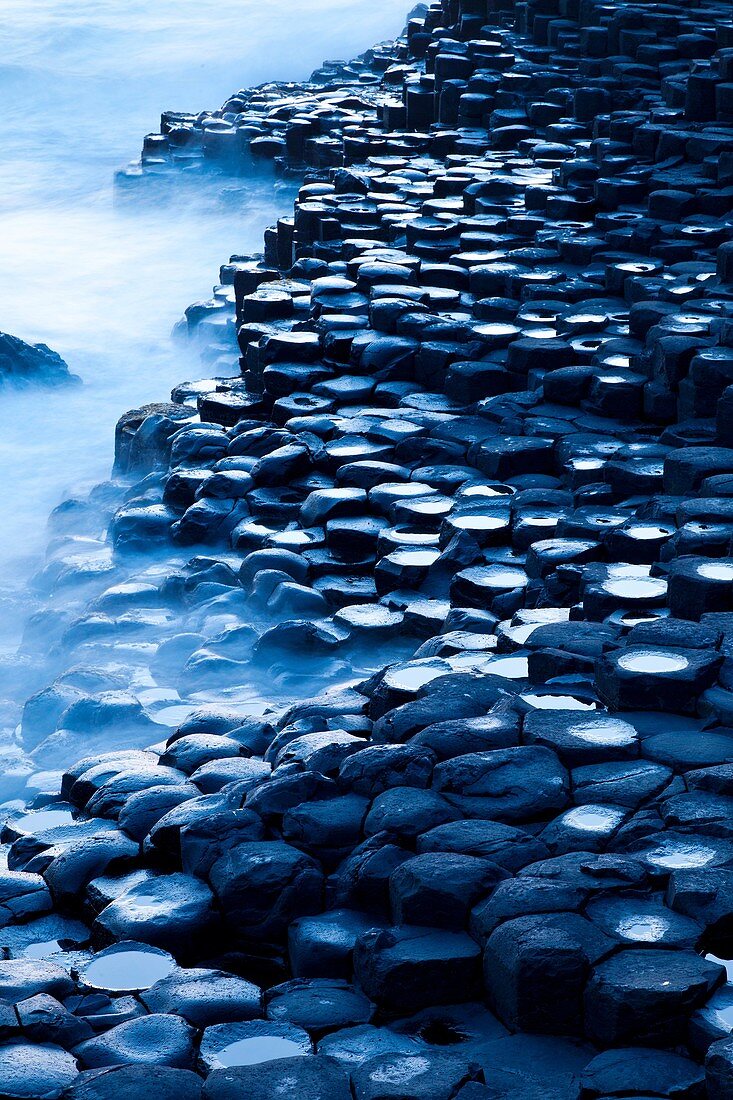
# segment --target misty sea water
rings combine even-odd
[[[220,265],[231,254],[261,249],[263,228],[288,208],[294,190],[254,179],[234,202],[221,203],[222,181],[199,179],[195,186],[161,204],[143,200],[113,204],[113,171],[136,157],[144,134],[157,128],[162,109],[195,111],[220,105],[235,89],[274,79],[303,79],[327,57],[348,57],[399,31],[405,12],[391,0],[249,0],[77,0],[0,0],[0,101],[3,105],[3,135],[0,159],[0,330],[32,342],[43,341],[62,355],[83,382],[81,387],[0,392],[0,591],[21,587],[45,548],[47,513],[66,495],[108,476],[112,461],[114,424],[123,412],[150,400],[166,400],[173,384],[205,373],[194,354],[169,340],[171,329],[189,302],[209,296]]]

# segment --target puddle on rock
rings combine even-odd
[[[99,953],[83,969],[80,975],[82,982],[92,988],[116,993],[140,991],[147,989],[170,974],[176,968],[175,960],[167,952],[144,945],[120,944]]]
[[[302,1045],[292,1040],[276,1036],[259,1036],[242,1039],[230,1044],[217,1052],[216,1057],[223,1067],[227,1067],[253,1065],[277,1059],[308,1056],[309,1052],[303,1049]]]
[[[618,663],[619,667],[627,671],[643,673],[657,673],[661,674],[680,671],[688,667],[689,662],[686,658],[676,655],[666,654],[659,652],[639,652],[624,655],[620,657]]]

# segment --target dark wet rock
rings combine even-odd
[[[489,898],[477,905],[472,912],[470,920],[470,932],[478,942],[484,944],[493,931],[506,920],[525,916],[530,913],[565,913],[581,907],[590,892],[578,886],[559,881],[548,881],[521,877],[505,880],[498,885]]]
[[[451,1054],[431,1052],[427,1054],[385,1054],[368,1060],[356,1069],[352,1076],[354,1093],[357,1100],[436,1100],[449,1100],[463,1085],[473,1080],[481,1080],[483,1075],[479,1066]]]
[[[276,1060],[305,1057],[312,1053],[312,1045],[307,1031],[290,1023],[265,1020],[254,1020],[249,1022],[216,1024],[207,1028],[202,1036],[199,1053],[199,1061],[206,1073],[231,1066],[246,1066]]]
[[[504,716],[490,714],[483,717],[467,717],[463,719],[432,723],[414,735],[413,744],[423,746],[433,751],[439,759],[444,760],[469,753],[510,747],[516,743],[519,737],[518,722],[513,714]]]
[[[587,1097],[616,1096],[648,1093],[662,1097],[696,1098],[704,1096],[704,1072],[699,1065],[677,1054],[640,1047],[629,1047],[601,1053],[587,1065],[581,1077],[582,1095]]]
[[[311,917],[302,917],[291,923],[288,930],[288,944],[291,967],[296,977],[315,977],[334,978],[349,977],[353,970],[353,950],[359,936],[364,932],[379,925],[378,919],[357,911],[336,909]]]
[[[558,912],[521,917],[502,924],[487,940],[484,955],[484,979],[490,1005],[506,1025],[512,1029],[559,1034],[582,1034],[583,994],[591,965],[612,949],[612,942],[582,918],[573,913]]]
[[[463,933],[404,926],[399,928],[364,933],[357,941],[354,954],[354,970],[359,983],[371,1000],[391,1013],[416,1011],[430,1004],[451,1003],[467,996],[470,990],[476,989],[479,976],[480,950],[473,940]]]
[[[674,868],[669,879],[666,900],[672,909],[705,925],[711,944],[729,942],[733,934],[733,871],[724,867],[702,867]]]
[[[723,1039],[713,1044],[708,1051],[705,1062],[705,1067],[707,1094],[710,1100],[723,1100],[733,1084],[733,1039]]]
[[[647,761],[634,760],[625,762],[590,764],[572,770],[573,795],[574,801],[579,804],[604,800],[614,805],[633,808],[659,794],[666,788],[673,776],[671,768]]]
[[[701,924],[673,912],[658,901],[641,897],[622,896],[592,899],[585,908],[585,915],[608,935],[618,938],[625,944],[648,944],[652,946],[694,948],[700,940],[702,932]]]
[[[192,877],[180,874],[173,874],[134,886],[123,893],[97,916],[94,929],[105,938],[119,940],[130,939],[176,951],[184,951],[211,931],[218,918],[214,911],[213,898],[207,885]]]
[[[266,996],[266,1015],[269,1020],[291,1023],[304,1029],[316,1039],[330,1032],[371,1022],[375,1007],[357,990],[346,982],[335,979],[313,979],[299,978],[270,989]]]
[[[199,866],[208,869],[224,849],[229,838],[241,840],[258,840],[264,837],[264,827],[261,817],[248,810],[240,810],[241,796],[233,798],[224,794],[188,800],[168,812],[153,826],[145,843],[152,851],[163,853],[181,863],[186,873],[194,872]]]
[[[595,968],[585,992],[585,1027],[590,1037],[603,1045],[643,1040],[651,1043],[661,1040],[667,1043],[683,1036],[689,1011],[705,1002],[713,990],[725,980],[725,970],[688,951],[646,950],[624,950]]]
[[[474,753],[437,764],[433,776],[433,788],[444,796],[448,802],[465,815],[509,822],[527,820],[562,808],[568,803],[567,774],[554,753],[543,747],[525,746],[490,752]]]
[[[264,761],[237,756],[208,761],[196,769],[191,776],[191,782],[204,794],[216,793],[230,783],[242,783],[245,789],[255,787],[270,774],[270,766]]]
[[[399,1034],[390,1027],[367,1025],[362,1025],[344,1029],[323,1038],[318,1045],[318,1052],[334,1059],[349,1073],[367,1060],[381,1054],[411,1054],[421,1051],[420,1043],[406,1035]]]
[[[80,1073],[68,1094],[69,1100],[116,1100],[122,1095],[131,1100],[146,1100],[152,1089],[158,1100],[200,1100],[202,1084],[201,1080],[194,1072],[162,1066],[138,1065],[122,1065],[96,1070],[87,1070]]]
[[[629,647],[621,654],[607,655],[600,660],[597,670],[597,684],[602,697],[611,710],[661,710],[676,713],[694,713],[696,698],[714,682],[721,660],[718,655],[691,650],[671,650]]]
[[[0,904],[2,908],[4,925],[17,918],[24,918],[50,911],[52,907],[51,896],[45,883],[40,875],[19,871],[5,871],[0,874]]]
[[[539,1100],[543,1095],[557,1100],[578,1094],[580,1073],[596,1052],[592,1048],[576,1040],[538,1035],[517,1034],[496,1039],[484,1047],[482,1054],[488,1088],[497,1092],[503,1098],[518,1097],[522,1100]]]
[[[139,855],[139,846],[121,832],[114,829],[100,835],[85,837],[79,847],[52,847],[43,855],[51,860],[44,868],[44,878],[56,902],[76,899],[92,879],[113,869],[117,870],[127,866]]]
[[[261,990],[252,983],[232,975],[217,971],[201,969],[189,969],[182,972],[175,972],[157,982],[139,997],[151,1013],[175,1013],[182,1016],[195,1027],[204,1028],[212,1023],[246,1020],[261,1015]]]
[[[470,819],[437,826],[417,839],[417,852],[449,852],[480,857],[512,872],[549,854],[544,843],[524,830],[492,821]]]
[[[175,739],[160,759],[161,765],[169,765],[190,775],[200,766],[214,759],[221,759],[238,756],[241,752],[241,746],[234,740],[225,736],[214,734],[192,734]]]
[[[73,1083],[78,1074],[76,1059],[60,1046],[48,1043],[17,1042],[3,1045],[0,1049],[0,1093],[10,1100],[37,1100],[58,1100]]]
[[[358,754],[349,756],[339,767],[339,782],[356,793],[373,796],[396,786],[425,788],[429,784],[435,757],[429,749],[410,746],[387,746],[373,745],[362,749]]]
[[[220,857],[211,868],[210,879],[213,890],[223,909],[226,922],[240,935],[264,939],[281,937],[294,918],[320,911],[323,885],[323,875],[317,862],[286,843],[275,841],[239,844]]]
[[[85,1041],[75,1048],[74,1053],[85,1068],[96,1068],[121,1064],[164,1065],[183,1069],[192,1067],[194,1058],[193,1040],[195,1032],[187,1023],[175,1015],[153,1014],[118,1024],[104,1034]]]
[[[494,885],[504,877],[506,872],[488,860],[471,855],[443,852],[427,852],[404,861],[390,876],[390,894],[393,918],[396,924],[431,925],[438,927],[460,929],[466,925],[470,907],[491,891]]]
[[[191,785],[182,784],[178,786],[153,786],[129,796],[119,812],[118,822],[122,831],[139,843],[143,841],[155,824],[172,809],[181,804],[194,798],[198,790]]]
[[[92,1036],[92,1029],[87,1022],[73,1015],[55,998],[46,994],[38,994],[16,1004],[16,1009],[20,1026],[27,1037],[37,1042],[55,1044],[69,1049]]]
[[[545,843],[552,854],[561,854],[576,851],[602,851],[611,845],[621,829],[628,815],[625,810],[616,806],[605,804],[585,803],[581,806],[575,807],[558,816],[543,829],[539,838]]]
[[[295,807],[287,811],[282,820],[282,834],[286,840],[314,854],[319,854],[322,861],[330,855],[348,851],[361,840],[364,822],[369,806],[369,799],[355,794],[346,794],[329,800],[312,802]]]
[[[525,742],[544,745],[554,750],[563,762],[569,767],[637,756],[639,749],[637,732],[634,726],[618,717],[602,716],[579,716],[569,723],[565,715],[537,711],[526,716],[523,729]]]
[[[11,1003],[15,1003],[39,994],[44,994],[62,999],[73,992],[74,985],[66,971],[57,964],[43,960],[21,959],[13,959],[0,962],[0,998]]]
[[[205,1081],[203,1096],[208,1100],[236,1100],[244,1094],[254,1100],[271,1100],[275,1097],[285,1097],[295,1092],[316,1100],[351,1100],[352,1095],[348,1076],[332,1059],[322,1056],[313,1058],[291,1059],[278,1058],[256,1065],[242,1066],[230,1069],[216,1069]]]
[[[4,333],[0,333],[0,385],[27,385],[31,384],[56,385],[78,381],[77,377],[71,374],[67,365],[61,357],[44,344],[29,344],[17,337]]]
[[[407,787],[394,787],[378,795],[373,801],[364,822],[364,831],[366,836],[385,833],[395,838],[415,838],[421,834],[458,817],[458,813],[445,798],[433,791]]]
[[[708,731],[704,730],[696,731],[694,737],[690,737],[689,731],[675,730],[651,735],[645,740],[644,755],[651,759],[680,771],[710,767],[733,762],[733,736],[726,732],[714,730]]]

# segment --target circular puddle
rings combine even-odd
[[[661,674],[680,671],[688,667],[689,661],[685,658],[678,655],[651,652],[647,653],[639,653],[625,654],[619,658],[618,666],[626,671],[644,673],[657,673]]]
[[[146,945],[119,944],[99,953],[80,971],[82,983],[92,988],[118,993],[139,991],[147,989],[170,974],[176,967],[175,959],[166,952]]]

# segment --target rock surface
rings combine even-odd
[[[21,386],[32,384],[55,385],[79,381],[70,371],[66,363],[59,355],[44,344],[30,344],[15,336],[0,332],[0,386],[8,385]]]
[[[230,257],[210,300],[190,306],[180,332],[200,349],[206,374],[119,421],[114,478],[54,512],[48,561],[33,583],[37,606],[16,661],[0,665],[15,743],[0,777],[6,869],[0,876],[0,1093],[11,1098],[203,1097],[308,1097],[332,1100],[584,1100],[615,1096],[723,1098],[732,1086],[733,853],[733,21],[724,0],[675,5],[617,0],[442,0],[412,14],[404,35],[349,62],[329,62],[306,83],[237,91],[218,111],[163,115],[160,133],[146,137],[140,164],[118,175],[121,193],[214,168],[225,179],[265,171],[301,184],[294,210],[266,231],[263,254]]]

